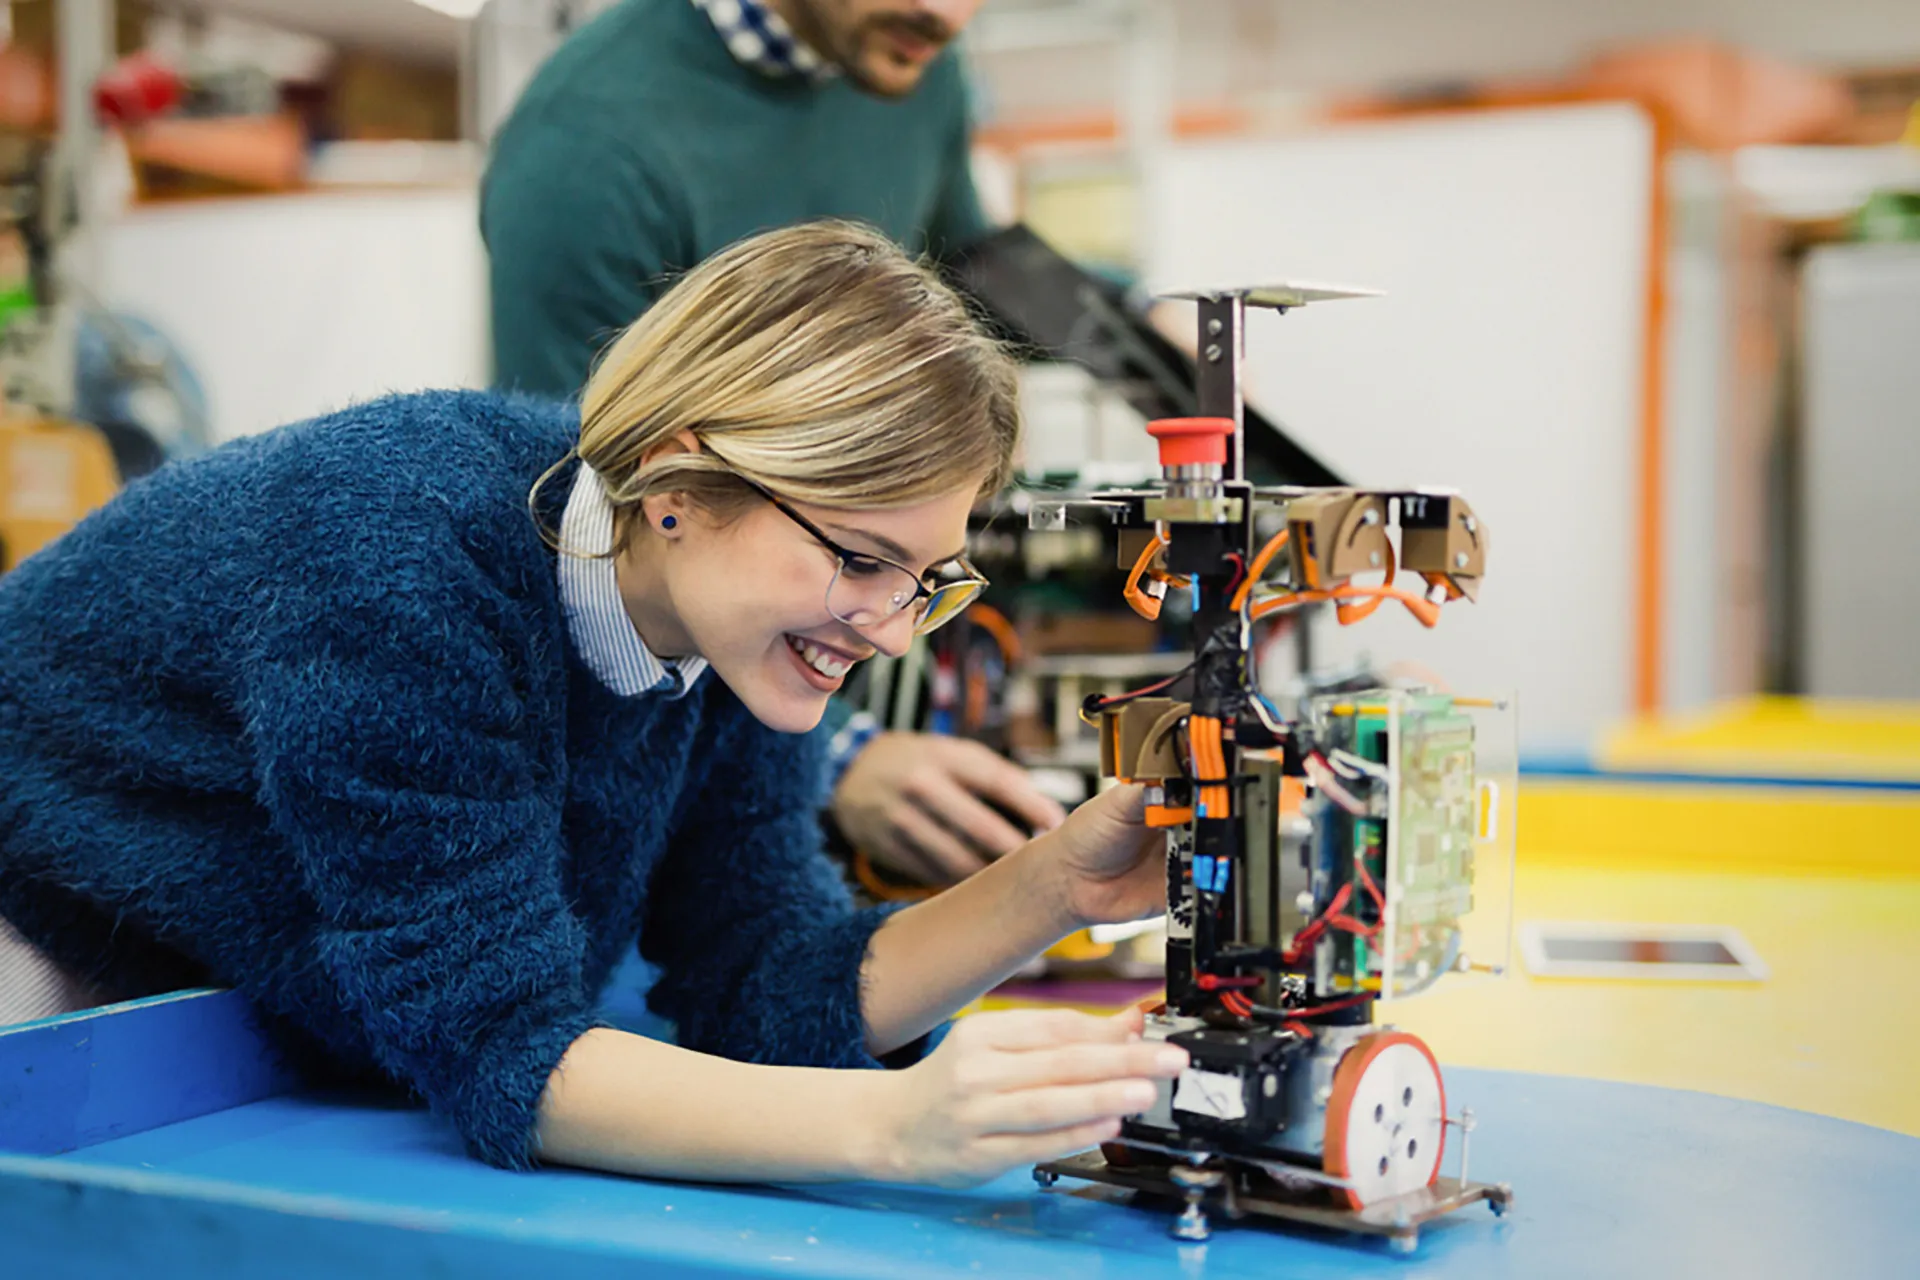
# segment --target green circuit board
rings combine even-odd
[[[1444,695],[1415,695],[1399,706],[1396,781],[1392,820],[1397,826],[1393,866],[1388,869],[1394,881],[1393,994],[1404,995],[1422,989],[1451,967],[1459,949],[1461,919],[1471,911],[1477,807],[1473,720]]]

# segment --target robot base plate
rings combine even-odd
[[[1503,1215],[1514,1201],[1510,1185],[1460,1181],[1450,1176],[1438,1176],[1431,1185],[1355,1210],[1323,1187],[1291,1192],[1256,1170],[1211,1165],[1199,1173],[1180,1166],[1112,1165],[1098,1150],[1035,1166],[1034,1179],[1047,1187],[1064,1177],[1115,1187],[1186,1204],[1172,1231],[1180,1239],[1205,1240],[1209,1234],[1208,1211],[1217,1211],[1234,1220],[1250,1217],[1276,1219],[1324,1229],[1385,1237],[1396,1251],[1411,1252],[1417,1244],[1421,1225],[1483,1200],[1498,1215]]]

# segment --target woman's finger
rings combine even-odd
[[[1128,1027],[1111,1019],[1068,1009],[1025,1009],[990,1012],[972,1015],[960,1023],[978,1042],[992,1048],[1013,1052],[1052,1048],[1073,1043],[1124,1043],[1133,1036]]]
[[[936,883],[956,882],[984,868],[986,863],[978,854],[964,845],[960,839],[921,809],[906,804],[895,817],[901,834],[931,864],[936,874],[933,878]]]
[[[1075,1044],[1061,1047],[995,1055],[990,1064],[981,1067],[978,1079],[983,1087],[1004,1092],[1051,1086],[1089,1084],[1115,1080],[1177,1077],[1190,1063],[1186,1050],[1163,1042],[1140,1042],[1121,1044]]]
[[[1073,1154],[1116,1137],[1120,1129],[1119,1119],[1104,1119],[1043,1133],[1023,1134],[997,1134],[979,1140],[974,1146],[980,1163],[991,1166],[997,1171],[1004,1171]]]
[[[946,827],[964,836],[978,848],[995,857],[1002,856],[1026,843],[1029,837],[972,794],[952,776],[944,775],[926,780],[916,798],[921,807]]]
[[[1087,1084],[1033,1088],[983,1096],[967,1103],[967,1124],[983,1135],[1045,1132],[1138,1114],[1153,1105],[1158,1092],[1154,1081],[1139,1078]]]

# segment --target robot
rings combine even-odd
[[[1449,602],[1475,599],[1487,559],[1488,531],[1462,496],[1444,490],[1260,487],[1245,480],[1240,362],[1247,313],[1360,295],[1355,291],[1282,285],[1184,295],[1198,303],[1200,416],[1151,422],[1164,476],[1159,485],[1035,505],[1032,528],[1063,529],[1070,518],[1104,520],[1119,528],[1126,600],[1147,618],[1181,599],[1191,610],[1191,663],[1179,675],[1121,694],[1088,698],[1080,714],[1099,731],[1103,775],[1147,787],[1147,823],[1167,832],[1168,899],[1165,1006],[1148,1015],[1146,1034],[1187,1048],[1192,1066],[1102,1149],[1035,1168],[1041,1186],[1067,1176],[1147,1192],[1185,1205],[1172,1229],[1180,1239],[1206,1240],[1214,1210],[1385,1236],[1396,1249],[1414,1249],[1421,1224],[1483,1200],[1499,1215],[1513,1203],[1509,1185],[1468,1180],[1469,1109],[1450,1116],[1443,1075],[1425,1042],[1376,1021],[1376,1003],[1422,991],[1450,973],[1502,970],[1512,923],[1487,902],[1476,917],[1476,885],[1512,876],[1511,699],[1466,698],[1424,687],[1347,687],[1308,692],[1285,714],[1260,687],[1251,636],[1264,617],[1330,604],[1341,624],[1357,623],[1384,606],[1403,607],[1430,628]],[[1441,1173],[1450,1130],[1459,1132],[1454,1175]]]

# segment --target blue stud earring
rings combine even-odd
[[[666,515],[662,521],[662,529],[670,531],[677,527],[677,517],[670,515]]]

